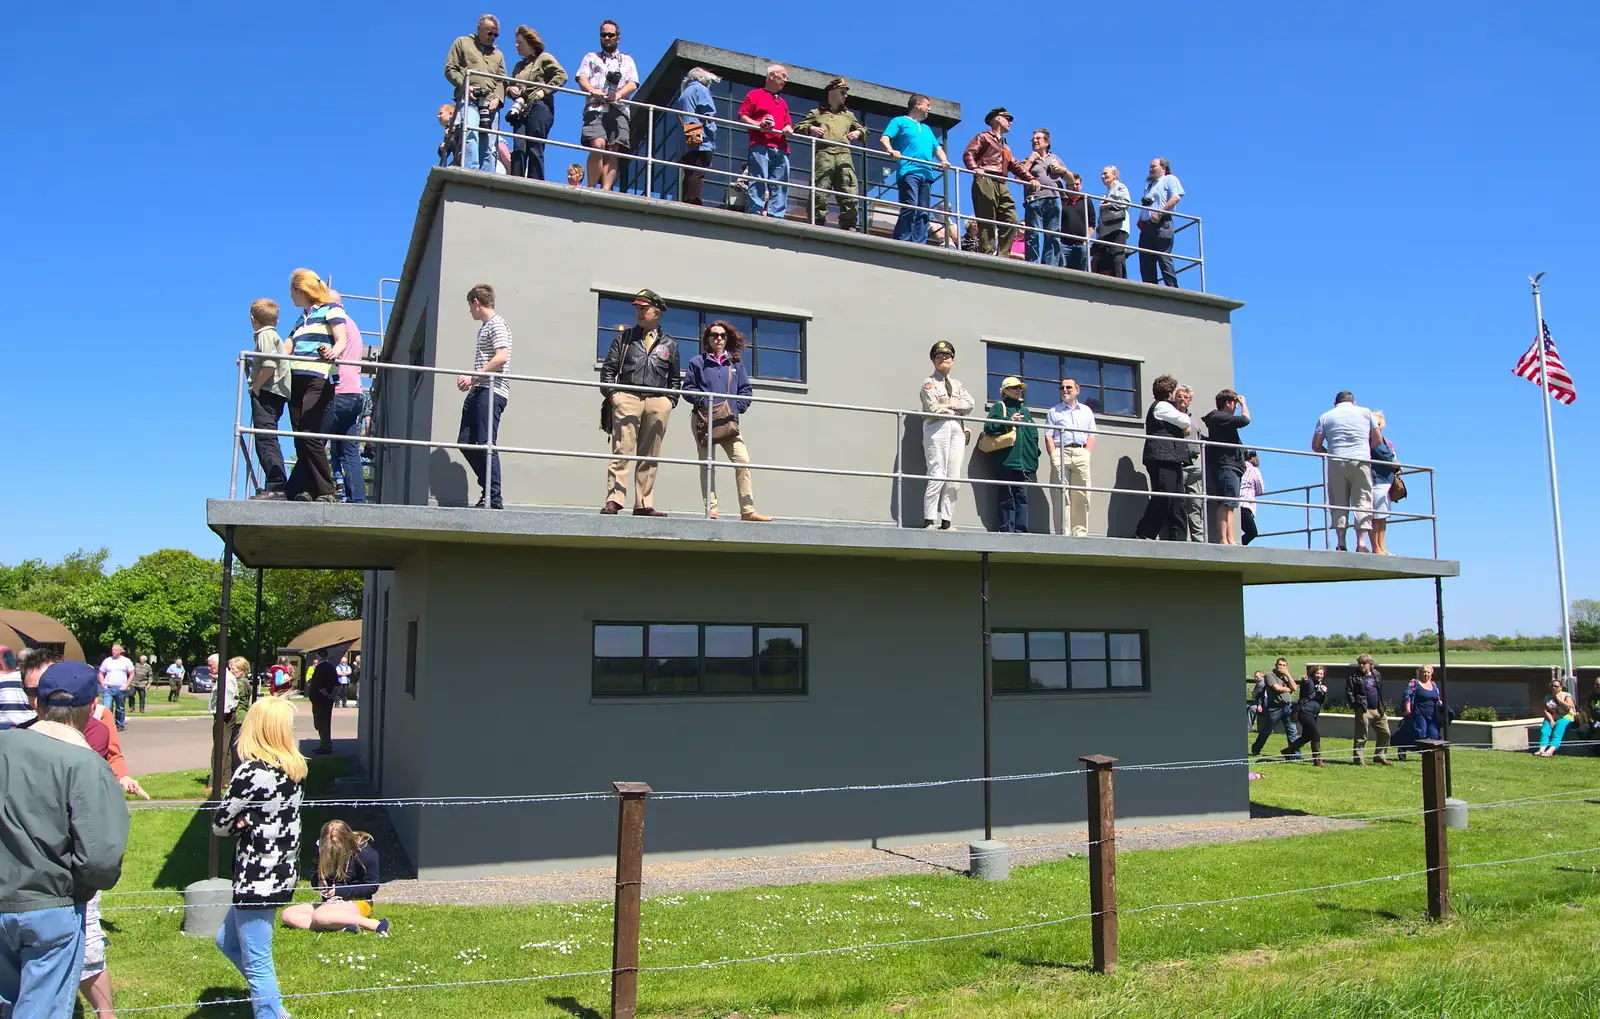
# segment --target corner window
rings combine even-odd
[[[593,630],[592,695],[597,696],[653,696],[802,694],[806,692],[806,630],[800,625],[659,623],[595,623]]]
[[[1122,690],[1149,690],[1148,671],[1145,656],[1145,634],[1141,631],[1102,631],[1010,630],[991,633],[993,685],[996,694]]]
[[[987,395],[990,402],[1001,399],[1000,384],[1005,377],[1014,375],[1028,382],[1029,405],[1046,408],[1058,403],[1061,379],[1070,377],[1076,379],[1081,387],[1080,399],[1098,414],[1138,418],[1142,413],[1139,395],[1139,366],[1135,363],[1098,358],[1087,355],[1009,347],[989,346],[987,350]]]
[[[678,342],[683,363],[700,352],[699,338],[710,323],[720,319],[728,322],[744,335],[746,345],[742,357],[752,379],[805,383],[805,351],[806,323],[802,320],[753,314],[725,308],[674,304],[663,314],[661,323],[663,331]],[[619,332],[637,323],[631,296],[601,296],[598,300],[596,360],[602,360]]]

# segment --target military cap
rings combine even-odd
[[[1004,116],[1009,119],[1014,119],[1008,110],[1003,107],[997,107],[992,109],[985,115],[984,122],[992,127],[994,119],[998,116]]]
[[[636,305],[651,305],[664,312],[667,308],[667,304],[657,293],[649,289],[641,289],[636,295],[632,303]]]
[[[939,341],[932,346],[929,353],[930,359],[943,355],[955,356],[955,349],[953,345],[946,341]]]
[[[850,86],[844,78],[836,76],[829,81],[825,87],[825,91],[829,91],[837,88],[844,89],[847,93],[850,89]]]

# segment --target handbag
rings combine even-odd
[[[1391,503],[1402,501],[1407,497],[1408,492],[1407,487],[1402,479],[1400,470],[1396,467],[1396,472],[1390,487],[1389,495],[1389,499]]]
[[[698,149],[705,141],[705,130],[703,122],[691,121],[684,124],[683,129],[686,146],[690,149]]]
[[[710,405],[709,418],[711,441],[719,443],[740,437],[740,426],[738,418],[730,402],[726,399],[714,401],[707,400]],[[706,440],[708,413],[705,407],[694,407],[691,418],[693,432],[699,442],[703,445]],[[734,362],[730,359],[728,363],[729,373],[728,381],[729,395],[733,395]]]
[[[1001,451],[1012,447],[1016,440],[1016,429],[1014,425],[1008,431],[997,434],[991,433],[986,429],[980,434],[977,445],[978,451],[987,453]]]

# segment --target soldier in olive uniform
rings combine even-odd
[[[854,230],[857,222],[857,197],[859,190],[852,153],[849,149],[831,145],[818,144],[814,146],[813,191],[812,200],[813,222],[818,225],[826,225],[830,191],[835,192],[839,208],[839,226],[845,230]],[[824,107],[813,110],[796,125],[796,133],[813,136],[828,142],[858,144],[865,138],[866,129],[845,106],[850,88],[843,78],[835,77],[828,83]]]

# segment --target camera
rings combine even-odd
[[[477,100],[482,100],[492,93],[492,88],[487,86],[478,86],[472,88],[470,92],[472,99]]]
[[[607,71],[605,82],[608,90],[616,90],[620,86],[622,78],[622,72],[618,70]]]

